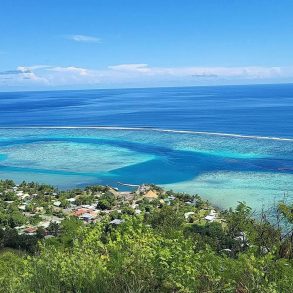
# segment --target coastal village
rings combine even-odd
[[[16,222],[14,228],[20,234],[34,235],[41,230],[45,238],[55,237],[57,228],[65,218],[72,217],[78,218],[85,224],[95,223],[108,216],[110,225],[118,225],[122,223],[124,214],[135,216],[146,213],[149,213],[152,208],[159,208],[165,205],[183,205],[184,214],[182,216],[188,222],[202,222],[224,221],[219,216],[218,212],[206,202],[202,200],[197,196],[190,196],[186,194],[176,193],[172,191],[166,191],[161,188],[154,185],[145,184],[138,186],[132,191],[119,191],[118,188],[113,188],[109,186],[93,186],[82,189],[76,189],[69,191],[59,191],[51,186],[24,182],[18,186],[11,181],[7,180],[0,183],[1,190],[0,195],[3,200],[2,208],[8,209],[12,207],[17,210],[22,215],[24,220]]]
[[[82,271],[83,282],[78,292],[98,292],[100,279],[91,286],[95,290],[83,291],[84,282],[88,282],[92,273],[99,277],[104,270],[110,278],[102,286],[114,283],[126,270],[137,271],[137,276],[144,277],[143,271],[150,266],[154,276],[175,271],[170,280],[178,278],[177,268],[180,268],[180,281],[185,282],[185,272],[190,269],[198,270],[203,267],[203,277],[208,272],[214,273],[213,266],[217,265],[218,274],[222,274],[224,264],[225,276],[233,274],[236,266],[242,269],[241,276],[249,269],[255,273],[256,254],[261,260],[256,268],[263,273],[264,261],[271,260],[271,252],[281,236],[266,223],[258,223],[249,216],[250,208],[243,203],[239,203],[235,210],[218,210],[197,195],[167,191],[150,183],[137,186],[129,186],[131,190],[126,191],[111,187],[98,185],[68,190],[59,190],[51,186],[32,182],[23,182],[17,185],[11,180],[0,180],[0,245],[2,256],[2,268],[13,266],[12,270],[2,276],[2,284],[12,276],[16,279],[26,283],[32,271],[37,280],[41,280],[43,289],[49,277],[51,282],[58,282],[58,288],[49,292],[58,292],[60,279],[70,289],[65,292],[75,292],[76,285],[75,281]],[[289,268],[292,252],[291,243],[286,239],[280,245],[277,256],[282,258],[282,273]],[[195,280],[200,280],[195,272],[188,283],[193,288]],[[14,292],[41,292],[42,290],[27,290],[21,291],[17,288]],[[207,292],[204,285],[200,291],[191,289],[185,292]],[[127,292],[119,286],[119,290],[113,292]],[[20,267],[15,271],[15,261]],[[168,290],[156,292],[171,292],[168,284]],[[11,285],[23,284],[18,281]],[[291,268],[286,277],[291,276]],[[148,280],[149,272],[147,271],[146,285]],[[285,290],[273,292],[291,292]],[[54,271],[54,277],[50,276]]]

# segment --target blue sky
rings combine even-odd
[[[198,85],[211,84],[240,84],[282,82],[293,82],[293,1],[251,0],[150,0],[146,1],[122,0],[12,0],[14,1],[0,1],[0,90],[71,88],[95,88]]]

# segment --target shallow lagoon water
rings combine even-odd
[[[11,128],[9,129],[0,129],[0,178],[12,178],[18,182],[22,180],[32,180],[56,185],[63,189],[91,184],[109,184],[120,187],[117,182],[134,184],[153,183],[179,191],[183,191],[198,194],[220,207],[235,206],[238,201],[244,201],[255,209],[260,209],[263,205],[268,206],[274,201],[282,198],[285,193],[290,196],[293,192],[293,139],[270,139],[258,137],[243,137],[209,134],[170,132],[148,129],[92,128]]]

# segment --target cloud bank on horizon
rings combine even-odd
[[[284,67],[264,67],[258,66],[236,67],[198,67],[194,66],[188,67],[155,67],[143,63],[139,64],[124,64],[112,65],[103,69],[83,68],[75,66],[56,66],[46,65],[18,66],[17,68],[0,72],[0,89],[5,86],[10,87],[30,88],[33,86],[37,88],[52,88],[77,86],[84,87],[125,87],[130,86],[183,85],[202,85],[225,84],[248,84],[272,82],[276,82],[293,77],[293,69]]]

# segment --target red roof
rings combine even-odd
[[[25,231],[23,232],[28,233],[34,233],[38,230],[37,229],[36,227],[29,227],[23,230]]]
[[[77,217],[78,217],[85,213],[89,212],[90,210],[85,208],[81,208],[76,210],[73,212],[73,215]]]

